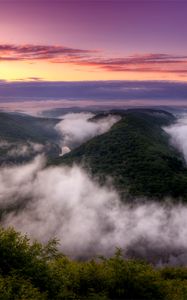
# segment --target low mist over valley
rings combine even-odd
[[[187,226],[186,222],[187,210],[187,169],[186,165],[187,149],[186,139],[187,123],[187,117],[183,115],[176,116],[166,111],[153,109],[132,109],[128,110],[115,110],[107,112],[89,112],[67,113],[57,119],[51,118],[42,118],[6,113],[1,113],[1,134],[0,201],[1,223],[4,227],[12,226],[23,233],[27,234],[32,240],[37,239],[44,243],[55,237],[59,240],[58,248],[68,256],[78,259],[87,259],[100,255],[109,256],[113,255],[117,247],[121,249],[124,257],[133,258],[142,258],[157,265],[182,265],[187,263]],[[37,129],[31,130],[30,123]],[[24,131],[20,129],[24,123]]]
[[[187,54],[187,1],[182,0],[0,0],[0,194],[0,300],[187,300]]]

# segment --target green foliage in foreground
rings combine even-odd
[[[37,242],[31,243],[27,237],[22,236],[11,228],[7,229],[0,228],[0,300],[21,300],[74,299],[80,299],[100,300],[115,299],[144,300],[148,299],[153,300],[183,300],[187,299],[187,268],[169,268],[155,269],[150,265],[142,261],[128,260],[123,259],[119,251],[117,251],[114,257],[108,259],[102,258],[89,261],[81,262],[71,260],[56,250],[56,241],[51,241],[44,246]]]

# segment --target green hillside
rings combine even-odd
[[[103,183],[109,175],[113,178],[113,182],[122,195],[126,194],[134,196],[147,196],[153,198],[161,198],[165,196],[171,196],[175,198],[181,197],[187,200],[187,169],[181,156],[169,143],[169,136],[163,131],[162,127],[170,124],[176,120],[172,114],[159,110],[129,110],[123,113],[116,111],[112,113],[121,114],[122,118],[119,122],[114,125],[110,131],[87,142],[64,156],[53,161],[54,164],[71,164],[75,162],[81,164],[85,167],[90,169],[93,174],[98,176]]]
[[[15,114],[0,112],[0,163],[18,163],[29,159],[35,155],[23,156],[25,155],[20,156],[12,157],[8,154],[13,150],[15,152],[14,150],[19,151],[19,148],[25,145],[29,147],[29,143],[34,143],[41,144],[45,146],[44,152],[51,157],[58,156],[60,152],[60,148],[58,147],[58,143],[59,137],[57,132],[53,127],[60,121],[57,119],[53,119],[33,117],[32,116]]]
[[[29,139],[35,142],[45,142],[46,140],[47,139],[54,140],[55,136],[57,139],[57,134],[55,130],[53,129],[59,120],[55,119],[41,118],[23,115],[13,114],[0,112],[0,138],[2,139],[6,139],[18,141],[28,140]]]

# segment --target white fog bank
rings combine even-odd
[[[167,127],[164,127],[164,130],[170,135],[171,139],[171,144],[179,150],[183,155],[186,162],[187,164],[187,114],[185,114],[181,117],[179,117],[177,121],[173,124]]]
[[[45,167],[45,160],[43,156],[38,156],[34,161],[28,164],[20,166],[0,168],[0,207],[4,209],[9,206],[21,202],[24,204],[22,208],[16,211],[11,211],[4,214],[2,222],[3,226],[13,226],[18,230],[29,235],[33,239],[37,239],[42,242],[46,242],[50,239],[56,237],[59,241],[59,247],[66,254],[74,258],[86,258],[101,254],[106,255],[110,255],[114,253],[116,247],[120,247],[124,253],[134,253],[138,256],[150,259],[156,254],[156,264],[162,259],[162,255],[168,254],[169,263],[187,263],[187,256],[185,255],[187,248],[187,206],[180,204],[148,202],[131,205],[122,203],[117,193],[113,188],[106,186],[101,186],[87,173],[81,168],[77,166],[70,167]]]

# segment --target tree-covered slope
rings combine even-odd
[[[122,113],[117,111],[113,113],[121,113],[122,119],[112,127],[110,131],[100,136],[96,137],[70,152],[61,158],[56,159],[53,163],[58,164],[64,164],[81,163],[86,167],[91,169],[92,173],[99,176],[103,182],[109,175],[113,178],[115,186],[122,194],[127,193],[134,196],[146,196],[154,198],[161,198],[165,196],[171,196],[175,198],[181,197],[187,199],[187,169],[184,165],[183,159],[180,155],[170,144],[169,137],[162,128],[172,123],[175,119],[173,115],[164,111],[150,110],[129,110]]]
[[[57,132],[54,130],[54,126],[60,121],[57,119],[53,119],[33,117],[32,116],[13,114],[0,112],[0,139],[6,139],[18,141],[22,141],[30,139],[31,140],[35,142],[45,142],[47,138],[48,139],[53,140],[58,137],[57,136]]]
[[[18,163],[24,161],[26,161],[31,158],[35,155],[35,148],[40,145],[44,145],[44,151],[47,155],[52,156],[58,156],[60,152],[60,149],[57,144],[57,140],[59,139],[58,133],[53,127],[60,121],[57,119],[39,118],[26,115],[0,112],[0,163]]]

